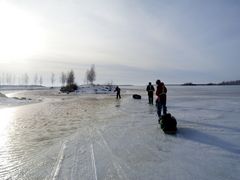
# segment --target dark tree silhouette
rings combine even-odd
[[[67,81],[67,85],[75,84],[74,83],[75,79],[74,72],[72,69],[68,74]]]
[[[42,85],[43,84],[43,80],[41,75],[39,79],[39,84]]]
[[[63,87],[65,85],[66,83],[67,78],[65,73],[63,71],[61,74],[60,81]]]
[[[87,78],[87,82],[88,80],[92,85],[93,83],[96,79],[95,65],[92,65],[89,71],[88,69],[86,73]]]
[[[38,74],[36,73],[34,77],[34,84],[37,85],[38,81]]]
[[[24,84],[27,85],[28,85],[29,81],[29,77],[27,73],[25,73],[24,76]]]
[[[67,80],[67,84],[66,86],[62,86],[60,90],[62,92],[69,93],[74,91],[78,89],[78,87],[75,83],[74,81],[75,81],[74,71],[72,69],[68,74],[66,80]],[[65,77],[64,73],[62,73],[62,82],[64,85],[65,78],[63,77]]]
[[[52,87],[53,87],[55,80],[55,74],[53,72],[51,75],[51,79]]]

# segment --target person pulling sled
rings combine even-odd
[[[167,89],[164,84],[164,83],[159,80],[156,81],[157,86],[157,90],[156,92],[157,98],[156,102],[158,118],[158,123],[160,124],[161,128],[164,132],[164,133],[171,134],[175,134],[177,130],[177,122],[174,116],[173,116],[169,113],[167,113],[166,101],[167,99]],[[163,108],[163,115],[161,115],[161,112]]]
[[[167,95],[166,97],[167,92],[167,88],[165,87],[164,83],[159,80],[156,81],[157,88],[156,92],[157,98],[156,103],[157,109],[157,113],[160,120],[161,116],[161,112],[163,108],[163,115],[166,115],[167,111],[166,103]]]

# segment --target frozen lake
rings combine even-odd
[[[168,100],[167,104],[169,112],[176,117],[178,124],[178,133],[174,135],[168,135],[164,134],[157,123],[157,116],[155,107],[148,104],[145,87],[122,87],[122,100],[116,100],[114,95],[61,95],[55,90],[44,90],[3,92],[9,96],[28,97],[39,103],[10,107],[0,107],[0,179],[69,179],[76,180],[80,179],[93,180],[113,179],[134,180],[158,179],[169,180],[175,179],[182,180],[202,179],[229,180],[238,180],[240,175],[240,86],[196,86],[192,87],[168,86]],[[131,99],[134,92],[143,96],[141,100]]]

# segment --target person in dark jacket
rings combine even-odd
[[[152,106],[153,102],[153,94],[155,90],[154,87],[151,83],[150,81],[149,84],[146,89],[147,93],[148,91],[148,96],[149,104],[151,104]]]
[[[121,99],[121,97],[120,92],[121,90],[117,85],[114,91],[115,92],[117,92],[116,97],[117,99]]]
[[[166,102],[166,97],[167,89],[164,84],[164,83],[159,80],[156,81],[157,87],[156,93],[157,97],[156,103],[157,107],[157,112],[159,119],[161,116],[161,111],[163,107],[163,115],[166,115],[167,111]]]

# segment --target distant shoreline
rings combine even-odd
[[[234,85],[240,85],[240,80],[236,80],[238,81],[224,81],[220,83],[208,83],[204,84],[206,83],[201,83],[197,84],[189,82],[189,83],[180,84],[183,86],[219,86]]]
[[[51,88],[62,88],[59,86],[54,86],[54,87],[38,85],[0,85],[0,90],[39,90]],[[166,84],[166,86],[229,86],[240,85],[240,80],[236,80],[238,81],[224,81],[220,83],[192,83],[190,82],[181,84],[176,83],[172,84]],[[135,86],[147,86],[145,85],[140,85],[124,84],[120,84],[118,85],[122,87]],[[79,87],[83,85],[78,85]],[[102,86],[100,85],[95,85],[98,86]]]

